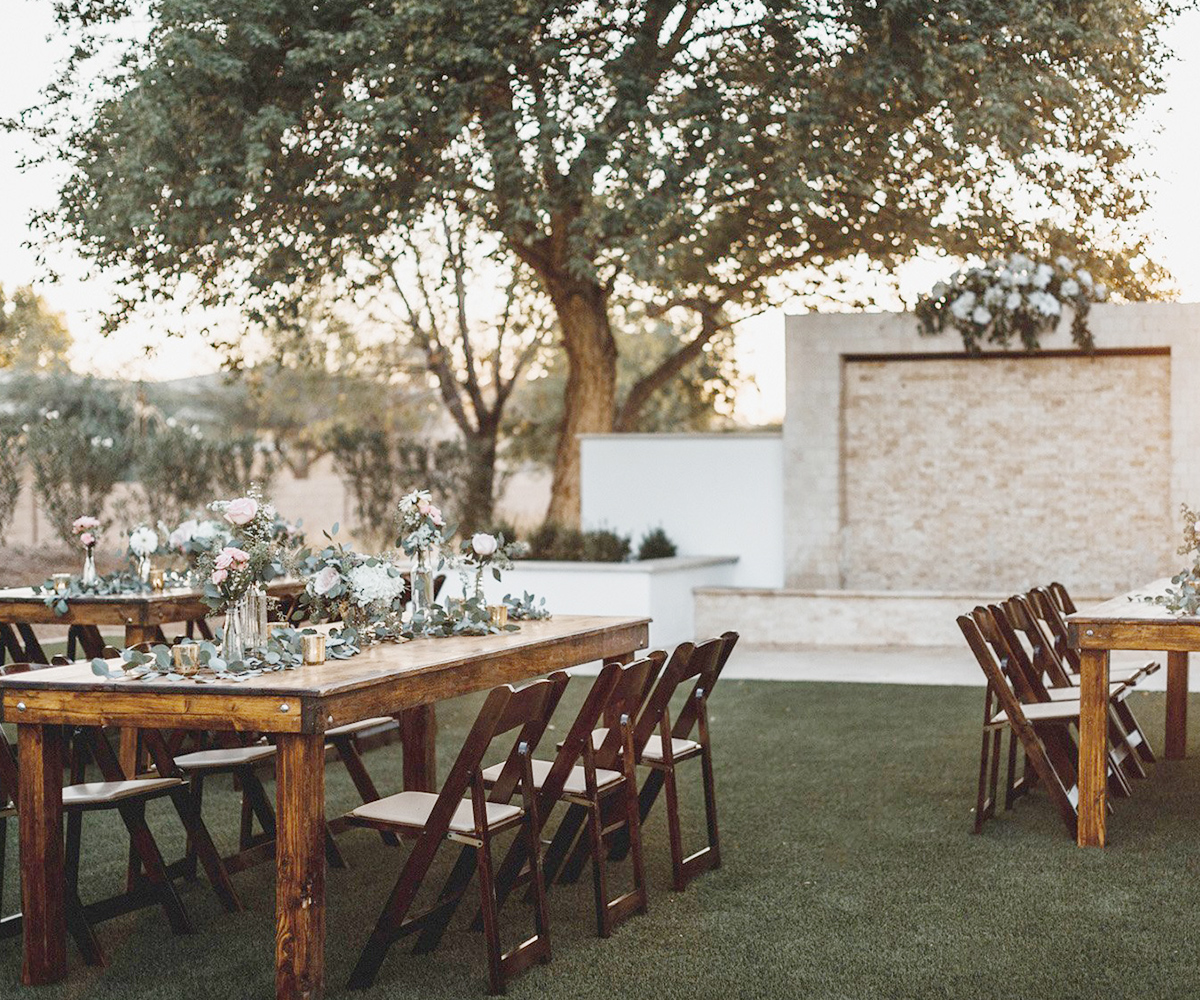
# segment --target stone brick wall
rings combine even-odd
[[[1176,570],[1180,503],[1200,504],[1200,304],[1138,303],[1097,305],[1090,316],[1099,354],[1086,357],[1073,348],[1066,323],[1043,341],[1043,353],[966,358],[956,337],[924,338],[911,314],[866,313],[812,314],[787,318],[787,413],[784,426],[784,550],[787,588],[800,591],[875,591],[973,595],[1009,592],[1050,576],[1083,593],[1110,596]]]
[[[842,578],[846,589],[974,592],[1011,591],[1059,577],[1081,592],[1120,592],[1171,571],[1170,446],[1170,355],[1162,353],[1051,357],[846,359],[842,371]]]

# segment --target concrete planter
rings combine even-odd
[[[667,558],[624,563],[521,561],[515,568],[504,573],[503,581],[485,580],[485,591],[489,601],[497,601],[507,592],[518,596],[527,591],[546,599],[546,607],[553,614],[579,614],[645,616],[652,618],[649,637],[654,647],[665,647],[696,638],[693,590],[699,587],[728,587],[732,583],[737,562],[737,556],[700,556]],[[452,593],[457,581],[449,579],[446,593]]]

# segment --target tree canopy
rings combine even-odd
[[[28,286],[17,287],[10,297],[0,285],[0,368],[12,367],[32,371],[66,371],[68,367],[67,355],[72,344],[72,339],[63,316],[51,310],[44,298]]]
[[[192,282],[209,301],[235,299],[259,314],[284,312],[305,288],[332,278],[365,283],[389,271],[408,227],[448,204],[481,220],[530,271],[553,303],[568,364],[551,517],[570,523],[578,510],[578,433],[633,425],[640,407],[740,313],[777,295],[782,274],[803,282],[846,260],[866,259],[890,268],[925,247],[959,255],[1025,248],[1090,257],[1092,270],[1116,289],[1140,295],[1154,278],[1132,225],[1144,205],[1124,128],[1161,85],[1163,33],[1178,5],[1157,0],[748,0],[610,0],[603,4],[536,0],[237,0],[60,0],[61,18],[80,43],[43,121],[69,171],[47,228],[76,239],[89,257],[127,277],[126,308]],[[653,310],[686,310],[693,330],[619,402],[610,303],[618,290],[642,295]],[[120,53],[98,97],[87,102],[84,64],[109,45]],[[145,36],[123,29],[134,8],[149,17]]]

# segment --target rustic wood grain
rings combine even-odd
[[[61,727],[20,724],[18,728],[20,847],[24,951],[22,979],[26,985],[41,985],[59,981],[66,976],[66,928],[64,898],[65,885],[62,824],[63,733]]]
[[[1109,690],[1109,650],[1084,648],[1081,655],[1078,783],[1079,787],[1077,842],[1080,846],[1104,847],[1106,840],[1105,817],[1107,783],[1106,760]]]
[[[1187,743],[1187,723],[1189,656],[1187,651],[1172,650],[1168,652],[1167,671],[1166,724],[1165,741],[1165,755],[1167,759],[1182,759],[1186,757]]]

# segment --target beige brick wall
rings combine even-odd
[[[1058,578],[1080,591],[1114,594],[1173,571],[1174,512],[1171,508],[1171,357],[1167,354],[1110,354],[1095,357],[919,358],[844,361],[842,371],[841,574],[844,588],[873,590],[1010,591]]]

